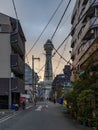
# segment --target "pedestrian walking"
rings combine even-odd
[[[54,97],[54,105],[56,103],[56,99]]]
[[[60,104],[63,104],[63,97],[61,97],[59,101]]]
[[[22,107],[24,111],[26,105],[24,101],[23,100]]]

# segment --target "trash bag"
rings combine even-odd
[[[63,98],[61,97],[59,101],[60,104],[63,104]]]

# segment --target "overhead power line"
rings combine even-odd
[[[53,55],[52,56],[53,58],[56,53],[67,63],[68,63],[74,67],[72,64],[71,62],[70,64],[70,60],[67,60],[63,57],[61,55],[58,51],[60,48],[68,38],[70,36],[71,32],[70,32],[64,40],[59,46],[57,49],[54,48],[55,51]],[[94,0],[94,1],[90,6],[86,12],[86,13],[90,10],[91,6],[95,3],[96,0]],[[81,18],[79,22],[76,24],[75,29],[76,27],[86,14],[84,14]],[[41,70],[42,72],[42,70],[45,66],[45,64],[44,64],[41,69],[40,69],[38,73],[40,73]],[[95,23],[95,20],[94,21]],[[93,24],[94,24],[94,23],[93,22]]]
[[[74,67],[72,64],[71,62],[70,64],[70,60],[71,59],[67,60],[60,54],[56,48],[54,48],[55,51],[60,57],[61,58],[68,64]],[[42,71],[46,64],[44,64],[41,69],[40,69],[38,73],[40,73],[40,71]],[[94,21],[91,26],[93,26],[97,19],[97,16]],[[54,57],[55,53],[51,56]]]
[[[69,1],[63,13],[63,15],[62,15],[60,20],[51,38],[51,40],[52,40],[57,31],[58,28],[60,24],[61,23],[64,16],[71,2],[71,0],[69,0]]]
[[[15,4],[14,0],[12,0],[14,10],[16,17],[17,22],[16,20],[17,23],[16,24],[16,30],[18,33],[18,16]]]
[[[68,61],[63,57],[61,55],[58,51],[61,47],[71,34],[71,32],[70,32],[59,46],[57,49],[54,48],[55,51],[53,55],[52,56],[53,58],[56,53],[67,63],[68,63],[74,67],[70,62],[70,60]],[[80,22],[85,16],[88,11],[89,11],[91,7],[95,2],[97,0],[94,0],[92,4],[91,4],[86,12],[81,18],[75,26],[74,29],[75,29]],[[40,69],[38,73],[45,67],[45,64],[44,64],[41,69]],[[95,21],[94,20],[94,22],[95,22]],[[94,23],[93,22],[93,24],[94,24]]]
[[[16,8],[14,0],[12,0],[13,5],[15,13],[15,14],[18,21],[18,17]]]
[[[74,28],[75,30],[77,26],[80,22],[85,16],[91,8],[95,2],[97,0],[94,0],[92,4],[91,4],[86,12],[80,19],[75,26]],[[54,56],[61,47],[71,34],[72,31],[70,31],[70,32],[63,41],[58,47],[55,51],[53,55]]]
[[[56,52],[63,60],[71,65],[73,65],[63,57],[55,48],[54,49]]]
[[[58,51],[59,50],[54,48],[55,52],[53,55],[53,56],[57,53],[65,62],[69,63],[70,65],[74,67],[72,64],[71,62],[70,64],[70,59],[68,62]],[[96,17],[91,25],[91,27],[92,27],[98,18],[98,17]],[[64,42],[63,40],[62,44]],[[60,45],[59,47],[61,47]],[[93,4],[94,4],[94,3],[93,2]],[[77,64],[76,63],[76,65],[77,65]]]
[[[60,7],[63,1],[64,0],[61,0],[56,9],[52,15],[50,19],[44,28],[41,33],[38,37],[36,41],[35,41],[33,45],[27,53],[26,55],[30,55],[29,54],[34,47],[37,43],[46,29],[53,18]]]
[[[62,58],[60,57],[56,67],[54,71],[55,74],[60,65],[61,61]],[[66,48],[66,45],[65,45],[61,55],[63,56],[64,53]]]
[[[16,18],[16,29],[15,33],[18,33],[18,24],[19,18],[18,20],[18,15],[16,7],[14,0],[12,0],[12,2],[15,14]],[[28,65],[29,63],[29,61],[27,55],[26,57]]]

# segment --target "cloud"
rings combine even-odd
[[[60,0],[14,0],[15,2],[16,8],[18,15],[20,21],[25,35],[27,40],[26,44],[27,50],[29,50],[37,39],[40,34],[48,22],[50,18],[60,2]],[[50,23],[46,30],[45,31],[41,38],[38,42],[34,48],[31,52],[29,57],[30,63],[31,61],[31,56],[32,54],[37,56],[38,55],[44,51],[43,45],[44,45],[47,40],[47,39],[51,38],[52,35],[59,21],[66,6],[69,0],[64,0],[63,3],[60,8],[57,12],[53,19]],[[53,40],[54,46],[57,47],[60,45],[60,44],[64,39],[70,31],[71,26],[70,21],[71,13],[69,12],[72,12],[74,5],[76,0],[73,0],[62,22]],[[0,0],[0,12],[1,12],[13,17],[16,17],[15,14],[12,2],[12,0]],[[68,53],[67,52],[66,58],[68,57]],[[61,69],[63,69],[62,67],[61,65]],[[43,63],[44,62],[40,63],[43,64]],[[57,63],[52,63],[55,64]],[[41,57],[43,57],[42,55]],[[62,51],[62,48],[61,49]],[[59,71],[58,72],[59,74]]]

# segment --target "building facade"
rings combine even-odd
[[[33,93],[32,80],[33,79],[32,76],[32,71],[31,67],[27,64],[25,62],[25,94],[27,94],[29,98],[30,101],[33,101]]]
[[[71,69],[70,65],[65,65],[63,70],[65,78],[65,82],[68,83],[72,82],[71,81]]]
[[[77,76],[77,73],[80,74],[86,69],[87,69],[89,63],[87,63],[91,61],[90,60],[91,56],[93,60],[92,61],[90,66],[92,66],[92,64],[95,64],[98,60],[98,0],[76,0],[76,3],[73,12],[71,22],[72,26],[71,33],[72,38],[71,45],[72,50],[71,55],[72,62],[73,78],[71,79],[75,80]]]
[[[70,65],[65,65],[63,70],[63,74],[60,74],[55,77],[52,83],[52,86],[55,88],[63,87],[67,86],[71,86],[71,69]]]
[[[4,14],[0,13],[0,100],[1,102],[0,107],[7,108],[8,108],[9,104],[9,100],[10,100],[11,104],[10,105],[14,103],[15,104],[19,104],[19,100],[21,92],[22,93],[24,93],[25,88],[24,83],[25,65],[25,42],[26,40],[20,24],[19,20],[17,20]],[[9,93],[10,95],[10,97],[9,97]]]
[[[36,72],[34,72],[34,70],[32,70],[32,68],[27,63],[25,63],[25,94],[29,95],[29,99],[30,99],[30,101],[33,101],[33,98],[34,98],[34,92],[35,90],[34,89],[36,89],[36,86],[38,84],[39,78],[38,74]],[[33,78],[33,75],[34,75],[34,78]],[[34,82],[33,80],[35,80]],[[34,73],[34,74],[33,73]],[[35,83],[35,84],[34,84]],[[33,85],[34,85],[34,86]]]

